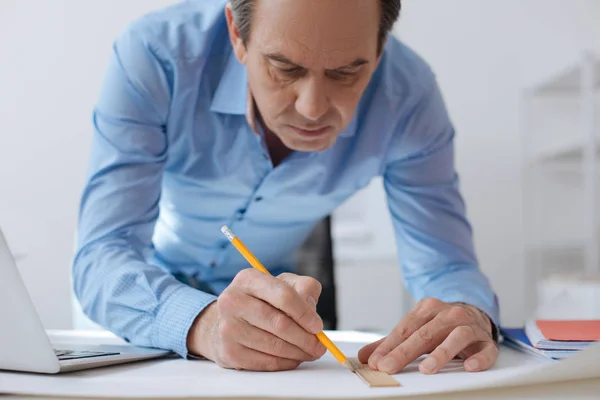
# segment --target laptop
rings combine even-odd
[[[49,338],[45,331],[20,275],[13,256],[0,229],[0,370],[5,370],[51,374],[55,374],[162,357],[173,353],[164,350],[126,345],[70,345],[61,343],[59,348],[53,347]]]

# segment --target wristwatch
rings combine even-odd
[[[497,344],[499,343],[499,329],[498,327],[490,317],[488,315],[488,318],[490,321],[491,326],[492,330],[492,337],[493,341]]]

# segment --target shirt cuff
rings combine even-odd
[[[173,351],[184,358],[188,358],[187,337],[191,326],[199,314],[209,305],[218,298],[214,295],[206,293],[182,284],[167,300],[161,307],[156,319],[156,324],[153,343],[154,347]]]

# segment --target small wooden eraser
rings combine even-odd
[[[354,358],[348,358],[349,361],[353,368],[355,373],[370,387],[397,387],[402,385],[393,377],[384,372],[372,370],[367,364],[362,364],[358,359]]]

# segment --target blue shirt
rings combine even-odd
[[[73,267],[74,290],[87,316],[134,344],[168,349],[187,357],[186,334],[196,316],[222,292],[238,272],[250,266],[219,230],[227,224],[274,274],[294,270],[292,256],[317,222],[376,177],[382,175],[396,234],[400,265],[409,290],[415,298],[434,297],[448,302],[461,301],[475,305],[498,322],[498,307],[495,294],[479,268],[454,165],[454,131],[433,74],[423,60],[396,39],[390,36],[379,66],[359,103],[356,114],[333,147],[318,153],[294,152],[274,169],[261,134],[255,134],[246,117],[248,98],[246,69],[233,55],[224,18],[225,0],[182,2],[137,19],[117,38],[93,116],[93,136],[87,178],[80,206],[77,251]],[[173,277],[176,273],[189,276],[204,284],[206,291],[196,289]]]

